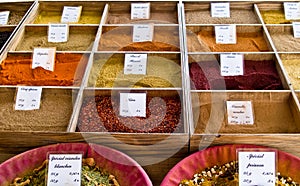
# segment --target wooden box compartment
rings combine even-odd
[[[63,43],[52,43],[48,42],[48,26],[34,25],[25,25],[14,37],[12,40],[13,43],[10,49],[12,51],[33,51],[34,48],[40,47],[44,47],[48,48],[51,47],[55,47],[57,51],[70,51],[79,52],[91,51],[95,40],[98,29],[98,26],[83,26],[77,25],[69,26],[69,34],[68,41]]]
[[[259,17],[255,8],[253,2],[230,2],[230,18],[220,18],[212,17],[211,14],[211,3],[213,2],[194,2],[190,1],[192,2],[185,2],[183,3],[184,7],[184,10],[185,24],[261,24]]]
[[[24,18],[30,11],[31,7],[35,4],[33,0],[23,1],[17,2],[13,2],[6,0],[0,2],[0,12],[5,11],[9,11],[9,19],[7,25],[12,25],[16,26],[20,24],[24,19]],[[3,26],[2,24],[1,26]]]
[[[269,53],[271,54],[254,53],[250,54],[245,53],[243,54],[244,66],[244,75],[238,76],[229,76],[227,77],[221,76],[220,63],[220,54],[188,54],[188,66],[189,70],[190,86],[192,90],[254,90],[258,91],[265,90],[290,90],[290,84],[287,80],[285,73],[282,68],[281,64],[275,54]]]
[[[300,130],[299,121],[299,110],[298,103],[293,95],[290,91],[274,91],[270,92],[191,92],[192,101],[193,123],[191,123],[194,134],[243,134],[247,135],[254,134],[298,134]],[[254,124],[229,124],[227,118],[226,101],[252,101]]]
[[[299,72],[300,66],[300,54],[296,53],[279,53],[280,59],[282,63],[283,69],[283,70],[286,74],[286,76],[291,85],[292,89],[296,90],[300,90],[300,82],[299,78],[300,74]]]
[[[64,6],[68,6],[75,7],[81,6],[81,12],[79,21],[74,23],[69,23],[72,24],[100,24],[104,7],[105,7],[105,2],[89,1],[49,1],[39,0],[34,7],[30,13],[28,17],[27,24],[39,24],[60,23],[61,21],[61,17],[63,12]]]
[[[146,74],[124,74],[124,67],[125,53],[95,53],[94,56],[93,65],[90,72],[87,87],[94,87],[111,88],[122,87],[145,88],[182,88],[182,71],[181,57],[180,53],[146,53],[147,57]],[[139,55],[139,53],[133,55]]]
[[[2,57],[0,65],[0,85],[8,85],[39,86],[44,86],[67,87],[80,87],[82,82],[86,67],[89,59],[90,53],[61,53],[59,52],[55,54],[55,58],[54,71],[49,71],[42,68],[43,67],[32,68],[32,52],[9,53],[5,53]]]
[[[71,117],[78,90],[76,89],[49,88],[43,88],[41,98],[40,109],[27,111],[17,110],[14,109],[16,92],[17,91],[16,87],[0,87],[1,95],[1,107],[1,112],[0,116],[1,120],[1,127],[0,131],[5,132],[9,131],[14,132],[31,132],[36,131],[51,132],[63,132],[67,130]]]
[[[263,21],[266,24],[290,24],[293,22],[291,21],[296,21],[298,20],[287,20],[285,19],[284,8],[284,1],[281,2],[270,2],[272,3],[264,2],[259,2],[256,4],[257,6]]]
[[[236,44],[217,44],[216,42],[215,31],[214,26],[210,25],[205,26],[203,25],[198,25],[192,26],[186,25],[186,32],[187,48],[188,52],[272,52],[273,50],[266,34],[265,30],[262,26],[246,25],[236,25]]]
[[[98,47],[98,51],[151,51],[158,52],[156,51],[172,52],[179,52],[181,47],[180,28],[179,26],[166,25],[164,26],[159,25],[154,25],[153,32],[153,37],[152,41],[140,42],[133,42],[133,25],[128,26],[108,26],[103,26]]]
[[[150,18],[141,20],[142,19],[131,19],[131,4],[134,3],[142,3],[140,2],[118,2],[112,1],[114,2],[108,2],[108,9],[104,22],[106,24],[122,24],[143,23],[165,24],[178,24],[178,3],[177,1],[153,1],[149,2],[150,4]]]
[[[137,89],[96,89],[88,88],[83,92],[82,99],[79,101],[72,125],[69,131],[86,132],[97,132],[122,133],[126,134],[143,133],[147,135],[153,136],[162,134],[167,137],[173,134],[188,134],[188,125],[186,121],[184,97],[183,93],[181,89],[165,90],[167,89]],[[122,116],[120,113],[120,93],[146,93],[146,117],[140,116],[141,117]]]
[[[0,26],[0,55],[5,48],[9,42],[13,35],[16,28],[16,26]]]
[[[300,50],[299,48],[300,46],[299,42],[300,40],[299,38],[295,38],[293,32],[293,27],[290,25],[271,25],[273,26],[268,25],[267,27],[268,31],[269,32],[273,43],[274,43],[275,49],[279,52],[299,52]]]

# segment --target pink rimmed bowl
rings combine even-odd
[[[208,167],[211,167],[215,165],[222,165],[232,161],[237,160],[236,151],[238,149],[253,149],[272,150],[276,150],[278,158],[277,171],[286,176],[292,177],[294,181],[300,183],[300,158],[279,150],[263,146],[252,145],[244,144],[236,144],[234,145],[230,145],[214,146],[201,150],[190,155],[182,160],[178,163],[170,170],[162,181],[161,186],[178,186],[181,180],[186,179],[192,179],[194,174]]]
[[[114,175],[115,175],[120,185],[131,186],[152,186],[152,183],[148,176],[142,167],[134,160],[127,155],[121,152],[111,148],[95,144],[83,143],[63,143],[45,146],[44,146],[27,151],[13,157],[0,164],[0,186],[6,186],[10,184],[13,179],[19,176],[23,176],[41,165],[46,158],[49,153],[83,153],[83,158],[87,157],[91,157],[95,159],[97,165],[101,167],[105,170]]]

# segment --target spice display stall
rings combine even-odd
[[[300,153],[298,146],[300,142],[299,133],[300,126],[299,93],[297,82],[298,38],[294,37],[292,22],[282,21],[284,2],[258,1],[230,1],[230,16],[226,18],[222,17],[213,17],[211,8],[216,1],[148,1],[142,3],[138,1],[72,1],[35,0],[37,1],[9,1],[1,2],[0,12],[9,9],[11,17],[22,9],[22,19],[17,23],[8,22],[0,27],[1,39],[10,30],[11,36],[5,39],[0,56],[1,63],[0,72],[0,163],[30,149],[52,144],[78,142],[94,143],[116,149],[126,154],[138,162],[145,170],[154,185],[159,185],[169,170],[188,155],[211,146],[230,144],[261,145],[277,149],[299,157]],[[42,87],[40,108],[32,110],[15,109],[21,105],[16,96],[20,88],[32,90],[36,87]],[[253,112],[248,118],[235,120],[236,114],[231,118],[229,104],[239,104],[250,103],[245,107]],[[63,24],[63,18],[72,19],[62,15],[65,7],[77,7],[80,14],[76,21]],[[53,57],[53,70],[47,69],[39,64],[35,68],[31,67],[42,54]],[[233,67],[219,63],[224,58],[241,58],[244,62]],[[223,29],[233,29],[236,36],[227,36]],[[50,30],[58,27],[68,30],[62,34]],[[49,41],[60,34],[60,41]],[[268,18],[278,15],[278,22]],[[47,51],[36,52],[40,48],[47,48]],[[235,68],[233,73],[225,69]],[[228,39],[230,43],[221,43]],[[133,9],[134,4],[139,8]]]

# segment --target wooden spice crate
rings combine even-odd
[[[106,2],[88,1],[55,1],[39,0],[33,8],[33,9],[28,16],[27,24],[41,24],[56,23],[60,23],[60,18],[63,12],[64,5],[65,6],[80,6],[82,7],[81,14],[81,18],[78,23],[70,23],[73,24],[94,24],[99,25],[102,17],[103,10],[105,6]],[[46,19],[47,15],[50,19]]]
[[[10,11],[9,18],[7,25],[0,25],[0,34],[5,33],[10,32],[9,38],[8,36],[6,40],[7,41],[1,41],[3,42],[0,46],[0,54],[3,52],[11,39],[21,25],[27,15],[30,11],[33,5],[34,5],[34,1],[18,2],[1,1],[0,6],[0,12],[5,11]],[[0,38],[3,39],[5,38]]]
[[[183,56],[179,53],[147,53],[147,71],[146,75],[124,75],[124,69],[125,53],[101,53],[95,52],[93,62],[91,69],[87,74],[89,75],[86,86],[88,87],[111,88],[123,87],[148,88],[182,88],[183,86],[182,78],[183,74],[183,64],[182,60]],[[154,81],[147,84],[147,79]],[[110,75],[105,78],[105,74],[110,74]],[[157,82],[154,82],[156,78]]]
[[[299,46],[299,39],[294,37],[293,29],[292,25],[268,25],[267,28],[273,43],[274,43],[275,49],[276,50],[279,52],[298,52],[300,51]]]
[[[281,62],[277,55],[274,54],[276,53],[243,53],[242,51],[243,59],[245,61],[253,61],[253,65],[256,62],[260,63],[258,62],[270,61],[269,67],[271,65],[272,65],[276,71],[282,85],[279,90],[290,90],[290,82],[287,77],[285,70],[284,70]],[[210,72],[206,72],[205,65],[201,67],[201,62],[208,63],[212,62],[211,63],[213,64],[211,68],[216,67],[219,72],[218,74],[222,74],[221,73],[220,69],[218,69],[220,66],[220,55],[223,53],[207,54],[194,53],[190,53],[185,57],[187,58],[188,70],[188,76],[190,83],[190,89],[192,90],[196,90],[195,83],[191,77],[191,69],[190,69],[193,64],[197,63],[201,70],[202,69],[204,74],[208,73]],[[224,87],[216,88],[218,90],[226,90],[225,81],[224,79]],[[208,79],[207,78],[207,83],[214,83],[208,81],[213,81]],[[257,67],[250,67],[250,66],[247,68],[259,68]],[[245,63],[244,65],[244,71],[245,69]],[[209,74],[207,74],[207,77],[209,77]],[[261,90],[257,90],[255,91],[259,91]],[[213,91],[213,88],[209,88],[212,89]],[[204,90],[206,89],[201,89]]]
[[[166,90],[152,89],[94,89],[88,88],[83,93],[82,98],[77,106],[76,114],[73,119],[72,126],[69,127],[71,132],[75,131],[90,132],[103,132],[124,133],[124,135],[131,135],[131,133],[145,133],[145,135],[155,136],[155,133],[159,135],[163,134],[167,137],[174,133],[183,134],[188,134],[188,126],[185,114],[184,96],[181,89]],[[119,114],[120,93],[146,93],[146,96],[150,99],[147,105],[147,117],[143,119],[138,117],[134,117],[130,119],[126,117],[121,117]],[[116,128],[106,125],[110,123],[119,123],[121,128]],[[102,101],[102,106],[108,106],[108,108],[98,109],[98,101]],[[176,113],[171,112],[171,107],[179,107]],[[85,127],[81,131],[78,125],[82,121]],[[91,108],[90,113],[86,113],[86,109],[83,110],[83,106],[86,108]],[[107,112],[111,113],[111,117],[108,117]],[[156,108],[159,108],[161,112],[157,112]],[[152,123],[152,121],[162,122],[160,123]],[[159,125],[166,125],[162,129]],[[86,121],[91,124],[85,125]],[[92,128],[87,129],[85,128],[91,126]],[[169,99],[173,100],[170,102],[167,100]],[[137,123],[150,122],[142,124]],[[109,106],[111,102],[113,102],[111,106]],[[86,118],[90,116],[90,120]],[[144,129],[140,127],[148,127]],[[115,119],[115,122],[110,121]],[[126,122],[133,122],[130,124]],[[154,128],[153,132],[150,131]],[[162,99],[166,98],[166,100]],[[101,98],[94,98],[99,97]]]
[[[40,107],[38,110],[24,111],[14,109],[16,101],[17,87],[0,87],[1,95],[1,127],[0,132],[32,132],[36,131],[43,132],[66,132],[71,118],[72,112],[76,97],[77,97],[78,89],[47,88],[43,88],[40,103]]]
[[[216,45],[215,32],[214,25],[195,25],[191,26],[187,25],[185,27],[186,31],[187,47],[188,52],[272,52],[273,50],[272,46],[268,38],[268,34],[262,26],[246,25],[236,25],[236,33],[237,45],[243,43],[249,43],[244,48],[240,47],[234,51],[230,51],[226,46],[226,44],[223,44],[223,50],[214,47],[220,47],[221,45]],[[234,46],[234,44],[230,44],[229,46]],[[252,45],[252,48],[247,48]]]
[[[123,55],[127,52],[118,50],[127,46],[130,42],[120,45],[114,50],[107,48],[98,51],[98,46],[106,33],[120,34],[118,27],[125,30],[122,39],[131,37],[131,25],[126,22],[109,23],[108,18],[112,15],[129,15],[129,2],[114,1],[110,2],[96,1],[47,1],[39,0],[31,13],[24,22],[26,23],[9,44],[6,50],[12,53],[20,53],[15,49],[27,32],[36,31],[46,33],[47,25],[32,24],[40,11],[49,7],[53,12],[64,5],[77,5],[88,6],[89,10],[96,10],[103,11],[99,29],[97,25],[70,25],[74,30],[78,29],[82,32],[92,32],[95,37],[95,43],[89,48],[87,53],[91,53],[83,81],[80,87],[75,88],[55,87],[46,87],[47,92],[66,91],[73,94],[72,100],[73,108],[69,124],[66,131],[0,131],[0,162],[27,150],[49,144],[75,142],[97,143],[117,149],[127,154],[138,162],[146,171],[154,185],[159,185],[166,174],[175,164],[193,152],[209,146],[236,143],[264,145],[282,150],[300,157],[298,145],[300,141],[299,134],[299,102],[296,97],[300,97],[298,92],[290,88],[290,82],[286,78],[280,62],[275,63],[285,90],[271,91],[212,91],[190,90],[190,81],[187,74],[189,60],[182,60],[182,55],[191,51],[184,51],[185,37],[182,33],[181,23],[181,12],[190,11],[197,9],[209,10],[208,2],[183,1],[185,10],[175,1],[151,1],[151,11],[159,13],[166,12],[173,15],[171,21],[163,19],[153,23],[159,34],[168,29],[177,35],[176,43],[177,51],[138,51],[138,53],[162,56],[173,61],[180,66],[182,75],[182,87],[168,88],[146,88],[142,89],[122,88],[111,88],[95,87],[93,83],[91,73],[97,65],[94,60],[113,53]],[[164,95],[168,96],[179,93],[182,99],[182,120],[183,130],[170,133],[133,133],[111,132],[77,132],[76,128],[84,99],[89,96],[94,97],[100,95],[110,96],[122,92],[141,92],[159,97]],[[221,119],[219,123],[209,123],[208,128],[213,124],[219,124],[226,125],[224,105],[224,99],[236,99],[253,100],[254,109],[259,108],[263,109],[267,108],[268,114],[275,116],[279,119],[260,113],[255,113],[255,121],[259,120],[259,125],[267,125],[287,123],[287,129],[280,126],[280,131],[231,131],[202,131],[197,128],[201,124],[201,104],[217,98],[213,103],[215,110],[204,110],[204,114],[208,114],[211,120]],[[244,23],[248,25],[238,25],[238,31],[245,32],[249,31],[262,32],[270,50],[264,54],[259,55],[264,57],[275,59],[276,52],[273,48],[270,38],[262,23],[255,25]],[[232,2],[232,8],[239,10],[244,8],[248,10],[253,10],[256,18],[260,19],[260,15],[253,2]],[[212,25],[182,25],[192,30],[193,37],[200,28],[212,30]],[[12,96],[16,87],[11,87],[0,87],[2,91],[9,89]],[[276,7],[277,3],[266,3],[266,8]],[[246,59],[255,56],[246,54]],[[258,3],[260,9],[264,7],[262,3]],[[70,49],[70,53],[81,53]],[[115,42],[121,42],[117,38]],[[126,51],[133,53],[137,51]],[[160,41],[165,41],[163,37]],[[58,92],[57,96],[62,95]]]
[[[69,51],[80,52],[91,51],[97,34],[98,26],[69,26],[69,40],[65,43],[50,43],[46,40],[48,40],[48,26],[34,25],[25,25],[14,37],[12,40],[12,46],[10,47],[10,51],[33,51],[33,48],[40,47],[56,47],[56,51]]]
[[[247,1],[239,2],[230,2],[230,18],[212,18],[211,15],[211,3],[213,3],[214,2],[200,1],[202,2],[196,1],[184,1],[183,3],[184,17],[185,24],[189,25],[196,24],[261,24],[261,22],[258,12],[257,14],[257,10],[254,5],[256,3],[252,2],[245,2]]]
[[[253,144],[271,147],[290,153],[296,156],[300,156],[300,152],[298,149],[298,143],[300,139],[299,132],[299,100],[297,100],[295,93],[291,91],[277,92],[192,92],[193,103],[198,102],[198,104],[193,104],[193,119],[192,130],[190,140],[190,153],[203,149],[210,146],[229,144]],[[243,100],[252,101],[254,116],[254,126],[230,126],[227,122],[225,104],[225,100]],[[209,103],[208,99],[213,101]],[[233,130],[226,130],[231,128]]]
[[[294,90],[300,90],[299,81],[299,77],[297,72],[298,72],[300,67],[299,66],[300,57],[299,53],[279,53],[279,57],[282,63],[283,69],[289,82],[290,82],[291,88]]]
[[[139,19],[137,20],[131,20],[131,2],[122,2],[118,1],[114,2],[115,1],[111,2],[107,2],[107,10],[106,14],[104,11],[104,24],[125,24],[144,23],[165,24],[178,24],[178,2],[176,1],[150,1],[150,19],[144,20]]]
[[[180,50],[181,43],[180,32],[180,26],[169,25],[159,26],[154,25],[153,34],[153,38],[152,42],[145,43],[133,42],[133,25],[107,26],[106,25],[102,27],[102,31],[98,47],[98,51],[150,51],[179,52]],[[168,37],[165,36],[168,35]]]

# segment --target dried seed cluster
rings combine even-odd
[[[181,123],[181,104],[179,96],[171,97],[160,97],[157,99],[154,97],[147,96],[146,105],[146,117],[124,117],[119,115],[120,104],[118,99],[111,98],[111,96],[97,96],[93,97],[88,97],[84,100],[83,105],[81,109],[77,131],[86,132],[116,132],[139,133],[171,133],[175,131],[175,130],[180,132],[184,129]]]
[[[211,168],[207,168],[199,173],[194,174],[193,178],[189,180],[185,179],[180,182],[179,186],[226,186],[235,186],[239,183],[238,176],[238,161],[234,161],[221,166],[216,165]],[[293,181],[291,177],[281,176],[280,173],[277,173],[276,178],[276,185],[279,186],[299,186],[299,184]]]

